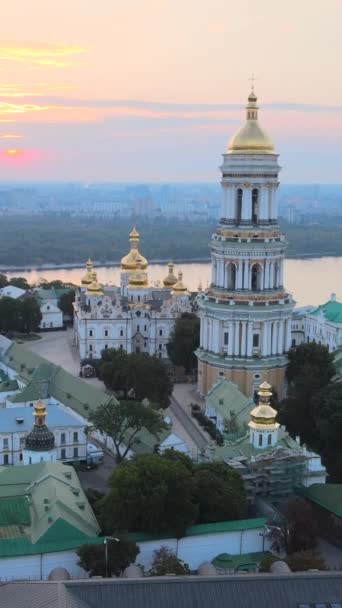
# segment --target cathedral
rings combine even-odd
[[[279,231],[276,197],[280,167],[272,141],[259,124],[257,98],[253,88],[248,98],[245,123],[231,139],[224,154],[221,168],[222,178],[221,216],[216,231],[211,238],[211,283],[208,289],[198,296],[199,315],[201,319],[200,346],[196,352],[198,359],[198,387],[201,394],[206,395],[213,384],[221,378],[233,381],[246,396],[255,397],[257,387],[265,377],[281,397],[284,389],[284,374],[287,362],[286,354],[291,345],[291,316],[294,303],[290,294],[285,290],[283,278],[285,238]]]
[[[161,287],[149,285],[148,278],[148,260],[139,252],[139,234],[134,227],[129,236],[130,244],[130,251],[121,261],[120,286],[103,286],[98,283],[97,276],[90,259],[86,265],[86,272],[76,293],[74,308],[74,338],[81,360],[101,357],[101,351],[109,348],[122,349],[128,353],[146,353],[167,359],[167,344],[176,318],[185,312],[191,312],[190,294],[184,284],[182,272],[175,276],[173,262],[168,262],[168,270]]]

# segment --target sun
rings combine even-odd
[[[7,149],[6,152],[7,155],[10,156],[14,156],[18,155],[19,151],[20,150],[14,149]]]

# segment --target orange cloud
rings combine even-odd
[[[23,135],[19,134],[0,134],[0,139],[18,139],[23,138]]]
[[[35,104],[18,104],[6,103],[0,102],[0,114],[14,113],[15,114],[21,114],[29,112],[36,112],[45,111],[54,108],[58,106],[50,106],[46,105],[46,106]]]
[[[0,60],[7,61],[12,61],[26,63],[32,65],[55,67],[67,67],[73,64],[65,59],[87,52],[86,49],[78,46],[48,45],[41,47],[36,47],[33,45],[9,45],[0,47]]]

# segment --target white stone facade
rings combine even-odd
[[[40,324],[40,329],[59,329],[63,327],[63,314],[61,310],[53,303],[49,302],[45,302],[41,305],[40,309],[42,316]]]
[[[291,330],[292,336],[292,346],[295,347],[304,342],[314,342],[326,346],[331,353],[342,345],[342,303],[336,300],[336,294],[331,294],[329,301],[318,307],[309,306],[295,309],[292,316]]]

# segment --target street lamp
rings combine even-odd
[[[120,542],[120,539],[119,539],[115,537],[106,536],[104,537],[105,557],[105,575],[107,579],[108,577],[108,541]]]

